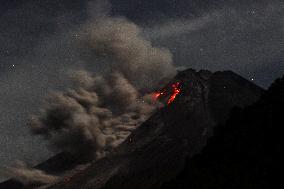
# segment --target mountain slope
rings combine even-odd
[[[202,150],[207,141],[208,137],[212,136],[214,126],[218,123],[223,123],[228,117],[230,109],[235,106],[244,107],[258,100],[263,90],[235,73],[228,71],[212,73],[208,71],[195,72],[197,71],[191,69],[180,72],[165,88],[170,87],[172,83],[181,82],[181,92],[177,97],[174,102],[163,108],[152,116],[129,136],[125,142],[112,153],[106,157],[91,164],[87,169],[75,174],[66,182],[66,180],[50,187],[54,189],[75,188],[118,188],[155,188],[159,187],[162,183],[175,177],[183,168],[186,158],[191,157]],[[49,173],[59,173],[55,165],[53,169],[48,169],[48,164],[45,164],[45,169]],[[3,188],[0,184],[0,189]]]
[[[178,188],[183,189],[187,188],[196,189],[229,188],[233,189],[246,188],[268,189],[273,187],[275,183],[272,176],[277,170],[276,166],[280,165],[280,153],[283,147],[281,127],[283,123],[284,111],[283,113],[284,101],[284,78],[276,80],[266,93],[262,97],[259,101],[243,109],[237,108],[233,110],[229,119],[225,124],[218,125],[215,129],[214,136],[208,140],[208,144],[202,151],[202,153],[197,155],[192,158],[188,158],[184,167],[180,174],[174,179],[164,184],[162,189]]]
[[[211,73],[207,71],[203,71],[197,72],[191,69],[179,73],[175,79],[170,84],[178,81],[182,83],[181,92],[173,103],[157,112],[136,130],[129,137],[118,149],[110,155],[92,164],[87,170],[75,176],[68,182],[59,183],[51,188],[111,188],[149,188],[157,188],[165,181],[169,180],[177,175],[183,167],[186,157],[190,157],[201,151],[206,143],[208,137],[212,135],[213,128],[216,123],[224,121],[228,117],[229,111],[233,106],[238,106],[243,107],[256,101],[260,96],[263,91],[258,87],[237,75],[232,72],[221,72]]]

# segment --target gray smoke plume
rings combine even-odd
[[[112,61],[112,69],[123,73],[128,80],[137,87],[142,88],[152,88],[157,86],[161,79],[161,78],[173,76],[175,74],[175,70],[172,64],[172,55],[168,49],[160,48],[154,48],[150,42],[142,38],[139,27],[124,18],[105,18],[104,20],[100,20],[95,23],[90,25],[88,29],[87,42],[88,47],[96,53],[96,55],[106,57]]]
[[[36,169],[30,168],[24,163],[19,161],[15,167],[11,167],[4,169],[2,169],[3,174],[7,175],[8,177],[12,177],[13,179],[18,181],[25,185],[36,184],[51,184],[56,182],[60,180],[60,177],[49,175],[42,171]]]
[[[88,155],[95,155],[98,159],[108,151],[116,147],[138,126],[151,114],[153,110],[159,107],[159,103],[153,101],[151,95],[147,95],[141,96],[135,88],[128,81],[121,73],[112,73],[105,77],[101,76],[93,77],[87,72],[80,71],[76,77],[76,84],[74,89],[70,89],[65,92],[57,92],[49,96],[45,108],[40,115],[33,118],[31,124],[33,133],[43,135],[49,140],[52,147],[59,150],[67,151],[73,153],[82,153]],[[77,78],[84,73],[84,77]]]
[[[84,35],[80,44],[91,53],[89,57],[99,57],[104,59],[103,63],[110,62],[108,72],[95,76],[86,71],[81,71],[75,72],[72,76],[74,83],[74,87],[64,92],[58,92],[50,95],[42,112],[38,115],[33,117],[31,124],[32,133],[44,136],[50,143],[53,149],[83,154],[95,158],[100,158],[123,142],[129,135],[136,128],[151,115],[153,111],[161,106],[158,102],[155,102],[150,94],[141,94],[140,90],[149,91],[154,89],[163,79],[171,77],[175,74],[175,70],[172,64],[172,54],[166,49],[153,47],[149,41],[147,41],[140,36],[140,30],[138,26],[124,18],[111,17],[106,14],[98,14],[97,12],[98,17],[84,27],[83,31]],[[98,65],[97,59],[88,59],[94,62],[94,66]]]

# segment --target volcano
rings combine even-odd
[[[105,157],[89,164],[83,169],[79,171],[71,171],[75,166],[90,161],[81,157],[77,158],[65,153],[62,153],[39,165],[38,168],[51,174],[60,175],[64,172],[70,173],[68,177],[53,185],[43,187],[51,189],[88,189],[93,188],[104,189],[125,188],[130,189],[135,188],[139,189],[152,188],[159,188],[161,184],[175,177],[182,169],[185,163],[187,157],[191,157],[200,152],[206,144],[207,140],[213,133],[214,126],[220,123],[224,123],[228,119],[230,111],[234,106],[243,107],[251,104],[259,99],[264,90],[249,81],[230,71],[217,72],[213,73],[205,70],[197,71],[189,69],[184,71],[180,71],[166,86],[159,91],[158,100],[165,101],[165,106],[154,114],[128,137],[119,147]],[[26,188],[21,184],[12,180],[0,184],[0,189],[8,189]],[[164,92],[169,87],[173,92],[164,97]]]

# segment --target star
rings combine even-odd
[[[255,10],[250,10],[248,13],[253,15],[257,13],[256,12]]]

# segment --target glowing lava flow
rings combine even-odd
[[[178,83],[175,83],[171,85],[170,94],[169,98],[167,102],[168,105],[172,103],[175,99],[177,95],[181,92],[181,89],[180,82],[176,82]],[[157,100],[161,97],[164,96],[164,97],[167,96],[167,92],[165,90],[162,92],[157,92],[153,94],[154,99]]]
[[[156,100],[164,94],[164,92],[158,92],[154,93],[154,99]]]
[[[175,99],[177,95],[181,92],[180,86],[180,82],[176,82],[178,83],[172,84],[172,91],[173,91],[167,103],[168,104],[172,103]]]

